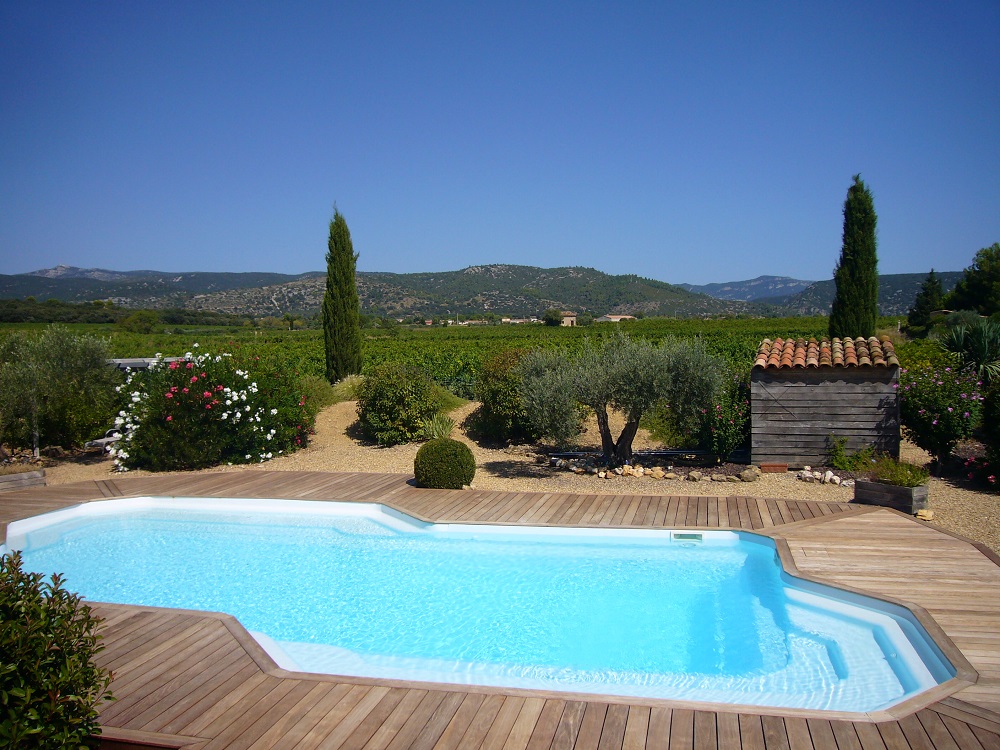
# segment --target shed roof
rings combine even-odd
[[[899,367],[899,362],[889,338],[879,339],[875,337],[865,338],[859,337],[855,339],[839,338],[817,340],[813,339],[764,339],[760,344],[753,368],[770,369],[795,368],[804,369],[830,367]]]

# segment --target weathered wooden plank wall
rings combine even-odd
[[[752,456],[753,462],[786,463],[791,468],[827,463],[832,437],[847,438],[846,451],[853,452],[873,444],[879,451],[898,457],[900,437],[898,389],[898,368],[833,368],[755,369],[751,375]]]

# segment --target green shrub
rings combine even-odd
[[[419,487],[445,489],[459,489],[472,483],[476,468],[474,456],[468,446],[461,442],[449,438],[433,439],[426,443],[418,450],[414,463],[414,472],[416,483]]]
[[[121,381],[121,374],[107,363],[109,356],[108,342],[95,336],[70,334],[64,327],[52,325],[38,335],[18,330],[0,341],[0,427],[4,431],[0,438],[12,445],[38,448],[43,445],[79,446],[107,430],[114,416],[116,397],[115,388]]]
[[[912,442],[930,453],[937,461],[939,471],[943,468],[957,442],[971,435],[974,428],[979,424],[983,397],[980,393],[982,384],[972,370],[957,371],[950,367],[940,368],[925,366],[900,370],[900,412],[904,431]]]
[[[832,468],[842,471],[861,472],[871,470],[873,464],[878,458],[874,446],[867,446],[849,454],[846,450],[847,437],[838,437],[830,435],[829,440],[829,463]]]
[[[878,482],[910,488],[919,486],[926,483],[930,475],[928,470],[923,467],[913,464],[896,460],[889,456],[881,456],[875,462],[871,472],[873,479]]]
[[[548,439],[558,447],[566,446],[578,436],[582,428],[585,413],[575,396],[573,373],[570,369],[568,355],[564,351],[539,349],[525,355],[518,367],[521,380],[520,395],[533,430],[540,438]]]
[[[229,355],[194,355],[189,352],[182,361],[156,364],[148,370],[131,372],[121,388],[128,400],[115,422],[123,437],[110,450],[119,470],[142,468],[158,471],[196,469],[227,463],[237,464],[263,461],[306,445],[313,422],[299,378],[278,363],[254,359],[247,363],[239,363]]]
[[[475,385],[475,397],[481,404],[472,418],[473,429],[483,437],[500,441],[517,441],[534,438],[534,432],[521,396],[522,379],[519,366],[524,354],[523,350],[506,350],[492,357],[483,363],[477,375]]]
[[[749,441],[750,435],[750,393],[749,374],[731,372],[724,377],[719,391],[711,404],[702,410],[704,416],[701,428],[700,447],[716,455],[719,460],[724,460],[735,450]]]
[[[360,428],[365,436],[380,445],[394,445],[413,441],[422,437],[425,423],[438,410],[432,381],[422,370],[414,366],[396,362],[387,362],[378,366],[366,376],[358,389],[357,411]]]
[[[325,378],[310,374],[306,374],[299,377],[299,390],[302,395],[304,408],[310,422],[314,422],[316,416],[325,408],[340,401],[336,388],[329,383]]]
[[[101,621],[79,597],[64,590],[61,576],[55,575],[47,583],[39,573],[26,573],[21,568],[21,555],[17,551],[0,557],[0,740],[0,746],[8,748],[98,748],[100,731],[97,708],[102,701],[114,700],[108,690],[111,673],[95,664],[94,658],[103,648],[97,630]]]

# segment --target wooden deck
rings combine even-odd
[[[891,711],[863,716],[425,684],[298,674],[280,671],[233,617],[205,613],[100,604],[106,647],[99,660],[114,671],[113,690],[118,700],[103,709],[104,748],[122,748],[144,743],[160,747],[219,748],[465,748],[639,750],[659,748],[787,750],[897,750],[931,748],[1000,750],[1000,564],[989,552],[891,511],[849,505],[760,499],[417,490],[400,475],[237,471],[214,474],[132,477],[8,492],[0,495],[0,530],[10,521],[77,503],[128,495],[271,497],[382,502],[427,520],[630,527],[748,528],[773,536],[790,571],[910,604],[960,668],[960,678]]]

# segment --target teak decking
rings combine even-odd
[[[589,696],[298,674],[279,670],[232,616],[99,603],[106,648],[99,660],[113,670],[115,701],[102,709],[103,748],[123,748],[149,744],[160,747],[209,748],[464,748],[640,750],[659,748],[787,750],[897,750],[933,748],[1000,750],[1000,565],[988,551],[887,510],[841,504],[759,499],[418,490],[401,475],[236,471],[211,474],[119,478],[0,494],[0,524],[77,503],[119,496],[271,497],[381,502],[426,520],[560,525],[730,528],[756,530],[774,537],[786,568],[792,572],[910,604],[959,669],[959,678],[893,710],[868,716]]]

